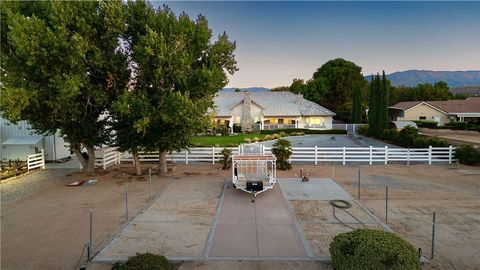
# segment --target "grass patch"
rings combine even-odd
[[[245,138],[249,138],[253,143],[253,138],[257,137],[258,138],[263,140],[267,134],[238,134],[240,135],[222,136],[198,136],[193,138],[193,145],[197,147],[209,147],[213,146],[226,147],[234,147],[239,145],[243,142]]]

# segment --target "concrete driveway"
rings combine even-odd
[[[316,146],[321,147],[367,147],[371,146],[376,147],[382,147],[387,146],[390,148],[401,148],[398,146],[392,145],[381,141],[366,137],[362,136],[341,135],[335,134],[330,134],[326,135],[310,135],[290,137],[284,137],[292,143],[292,147],[312,147]],[[271,148],[275,141],[270,141],[262,143],[266,146]]]

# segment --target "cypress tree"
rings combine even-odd
[[[384,70],[382,74],[381,93],[380,114],[380,130],[385,129],[387,128],[388,124],[388,87],[386,78]]]
[[[368,133],[370,136],[374,135],[375,125],[375,113],[376,109],[375,108],[376,104],[374,100],[375,100],[375,90],[374,92],[375,85],[374,87],[375,82],[375,78],[373,74],[372,74],[371,78],[370,87],[369,110],[368,113],[368,120],[369,126]]]
[[[352,123],[361,123],[362,114],[361,109],[361,91],[360,86],[357,82],[354,86],[353,92],[353,96],[352,115]]]

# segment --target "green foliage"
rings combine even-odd
[[[353,93],[353,103],[351,113],[352,115],[351,119],[351,123],[361,123],[362,119],[362,109],[361,102],[362,104],[361,94],[361,90],[360,86],[357,82],[354,86]]]
[[[380,75],[372,76],[372,80],[370,84],[370,88],[369,109],[368,113],[369,131],[369,135],[377,137],[380,136],[381,131],[387,127],[388,121],[388,84],[383,71],[382,79],[380,79]]]
[[[279,134],[275,133],[272,135],[273,140],[274,139],[280,139],[281,137]]]
[[[219,153],[223,156],[223,169],[229,169],[231,165],[231,160],[230,158],[232,154],[232,150],[225,148]]]
[[[331,243],[329,248],[332,260],[332,266],[337,270],[359,270],[408,269],[420,269],[420,263],[418,251],[412,245],[395,234],[379,230],[367,229],[358,229],[356,230],[336,235]]]
[[[426,148],[430,146],[435,147],[446,147],[450,144],[445,140],[434,137],[427,137],[419,134],[417,129],[410,126],[405,126],[400,132],[395,129],[385,129],[381,131],[377,138],[390,142],[394,144],[408,148]],[[365,132],[363,129],[361,132]]]
[[[58,131],[78,154],[82,146],[93,153],[93,147],[106,143],[110,135],[107,130],[108,122],[100,116],[108,109],[118,93],[122,93],[129,78],[126,63],[126,57],[117,49],[120,37],[125,30],[124,14],[121,1],[21,2],[15,2],[1,1],[1,30],[2,79],[0,111],[4,117],[11,121],[26,120],[40,133],[53,133]],[[87,171],[93,172],[93,160],[87,165],[82,158],[81,163]]]
[[[415,120],[417,121],[413,121],[417,124],[418,127],[431,128],[436,128],[438,126],[438,122],[430,120]]]
[[[266,135],[264,138],[264,140],[272,140],[273,139],[272,135]]]
[[[116,263],[113,265],[112,270],[172,270],[173,268],[172,264],[163,256],[150,253],[146,252],[148,253],[139,254],[138,252],[136,256],[129,257],[128,261],[124,264]]]
[[[252,140],[249,138],[244,138],[243,142],[246,143],[251,143]]]
[[[301,132],[304,134],[345,134],[348,132],[345,130],[334,129],[330,130],[322,130],[308,129],[304,129],[298,128],[296,129],[285,129],[265,130],[261,130],[260,133],[263,134],[272,134],[280,132],[284,132],[290,134],[294,132]]]
[[[228,126],[224,125],[220,125],[216,127],[216,132],[221,134],[223,136],[227,136],[230,132],[230,128]]]
[[[244,138],[248,138],[251,140],[256,137],[262,139],[265,135],[252,133],[254,134],[240,134],[236,135],[218,136],[196,136],[192,138],[192,142],[193,146],[202,147],[209,147],[213,146],[226,147],[224,146],[233,147],[238,146],[244,142]]]
[[[289,159],[292,153],[291,149],[291,145],[290,141],[283,139],[279,138],[273,145],[272,150],[271,150],[277,159],[277,168],[281,170],[287,170],[291,169],[291,165],[289,161]]]
[[[455,158],[457,158],[458,159],[460,163],[468,165],[476,165],[480,164],[480,150],[471,145],[467,144],[462,145],[456,149]]]
[[[433,85],[428,83],[420,84],[416,86],[412,87],[400,86],[391,88],[389,99],[389,105],[393,105],[399,102],[408,101],[432,101],[447,100],[456,98],[449,90],[447,83],[443,81],[438,81]]]

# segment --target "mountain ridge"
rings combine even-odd
[[[480,85],[480,70],[454,71],[443,71],[423,70],[411,69],[413,70],[400,71],[385,75],[390,82],[394,86],[415,86],[420,83],[428,83],[433,84],[438,81],[445,81],[451,87],[462,87],[476,85]],[[371,75],[369,75],[364,78],[370,81]]]

